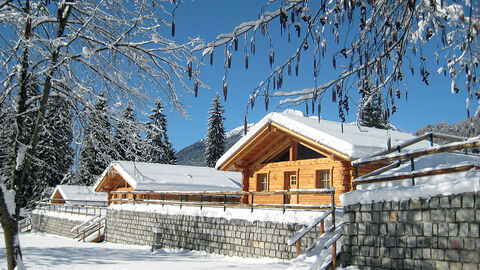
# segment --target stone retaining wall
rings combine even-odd
[[[353,205],[344,207],[344,228],[342,262],[342,266],[351,265],[358,266],[362,269],[471,269],[480,270],[480,237],[479,233],[480,217],[480,195],[471,193],[451,196],[436,196],[429,199],[414,199],[398,202],[379,202]]]
[[[106,224],[106,241],[124,244],[151,245],[159,247],[191,249],[232,256],[253,257],[268,257],[284,259],[290,259],[296,257],[296,247],[286,245],[287,240],[297,231],[304,226],[296,224],[287,224],[268,222],[250,222],[245,220],[191,216],[179,215],[166,215],[151,213],[108,209]],[[320,229],[318,225],[302,239],[302,250],[309,246],[312,242],[320,236]]]
[[[67,219],[33,213],[31,214],[32,222],[32,228],[41,232],[72,238],[75,236],[75,233],[70,231],[73,227],[83,222],[81,221],[75,221]],[[86,219],[90,217],[85,217]]]

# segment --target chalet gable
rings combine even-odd
[[[288,148],[289,155],[298,155],[297,150],[304,147],[329,158],[338,160],[351,161],[387,148],[388,140],[393,145],[414,137],[410,134],[394,130],[385,130],[373,128],[361,127],[355,124],[348,124],[321,119],[320,122],[317,117],[305,117],[300,111],[288,110],[282,113],[270,113],[252,127],[248,133],[233,146],[217,161],[216,168],[223,170],[240,170],[246,166],[254,164],[261,164],[267,161],[275,161],[279,155],[285,159]],[[292,156],[291,160],[296,160],[296,156]]]

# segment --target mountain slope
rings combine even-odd
[[[176,156],[178,160],[177,163],[178,165],[199,166],[205,166],[205,158],[204,154],[205,150],[205,146],[204,139],[198,141],[193,144],[188,146],[177,152]],[[226,132],[225,149],[227,150],[233,146],[239,139],[243,137],[243,126],[234,129],[227,133]],[[247,126],[250,127],[251,125]]]

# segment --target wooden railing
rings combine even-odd
[[[21,219],[18,223],[18,231],[21,232],[27,232],[31,230],[32,226],[32,222],[30,216],[28,216],[23,219]]]
[[[76,233],[73,239],[78,239],[78,241],[86,242],[86,239],[91,238],[90,241],[98,242],[102,240],[104,235],[103,231],[105,227],[105,216],[97,215],[92,218],[74,227],[73,227],[71,231]]]
[[[342,233],[342,225],[343,223],[336,225],[335,216],[335,212],[336,208],[335,203],[335,190],[334,188],[330,190],[331,196],[331,204],[328,209],[322,215],[315,219],[313,221],[310,225],[304,227],[295,233],[286,243],[290,246],[296,244],[296,256],[298,257],[301,252],[301,242],[302,238],[319,224],[320,224],[320,237],[309,246],[305,251],[306,252],[310,251],[321,243],[323,243],[323,249],[327,249],[332,245],[332,255],[329,261],[323,263],[323,268],[331,266],[334,270],[337,264],[336,260],[338,255],[337,248],[337,240],[341,237]],[[332,220],[332,225],[325,230],[325,221],[330,215]]]
[[[40,209],[54,212],[74,214],[81,215],[93,216],[106,212],[105,207],[96,206],[82,205],[78,205],[62,204],[46,202],[37,202],[36,205],[36,209]]]
[[[475,140],[470,140],[442,145],[434,146],[424,149],[401,152],[396,153],[390,152],[386,155],[382,156],[375,155],[357,160],[352,163],[356,171],[359,166],[374,164],[378,164],[392,162],[390,165],[357,178],[357,172],[353,184],[352,182],[354,190],[357,185],[385,182],[399,180],[411,179],[412,183],[412,186],[415,185],[415,178],[429,176],[467,171],[473,169],[480,169],[480,164],[465,164],[446,166],[441,168],[422,170],[415,169],[415,159],[424,156],[467,149],[480,147],[480,140],[474,139]],[[411,172],[398,173],[394,175],[384,176],[378,176],[382,173],[406,163],[406,162],[410,163]]]
[[[111,191],[113,199],[109,200],[113,203],[140,203],[168,205],[177,205],[181,208],[183,206],[197,206],[201,209],[205,206],[218,206],[223,207],[225,212],[227,207],[237,207],[250,208],[253,213],[253,208],[273,208],[282,209],[283,213],[287,209],[306,209],[319,210],[330,209],[332,205],[311,205],[291,204],[287,203],[287,196],[292,195],[309,195],[332,194],[336,193],[334,188],[332,189],[280,190],[278,191],[250,191],[246,192],[242,191],[236,192],[160,192],[138,191]],[[255,203],[255,196],[282,195],[282,199],[283,203],[277,204],[261,204]],[[242,203],[241,199],[244,195],[249,197],[249,203]]]

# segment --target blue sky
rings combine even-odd
[[[453,95],[450,91],[450,80],[442,75],[436,73],[437,68],[434,59],[427,59],[427,68],[430,68],[429,86],[425,85],[419,76],[413,77],[407,75],[408,101],[405,101],[405,95],[396,103],[398,111],[389,119],[394,126],[405,131],[412,132],[430,123],[446,122],[451,123],[466,119],[465,100],[467,96],[465,88],[461,83],[461,92]],[[214,39],[218,34],[231,32],[235,26],[245,21],[256,20],[263,1],[249,0],[211,0],[193,1],[187,0],[180,5],[175,14],[176,22],[176,30],[175,41],[183,41],[190,37],[199,37],[208,42]],[[206,124],[211,101],[217,92],[222,92],[222,78],[225,72],[223,66],[224,46],[214,51],[214,65],[210,66],[208,56],[204,61],[205,65],[201,69],[200,77],[211,89],[200,89],[197,99],[187,93],[181,93],[182,100],[187,107],[190,119],[186,119],[172,111],[167,111],[169,136],[177,151],[206,136]],[[268,61],[268,40],[258,32],[256,36],[257,52],[254,56],[249,51],[249,70],[244,69],[243,37],[239,39],[239,50],[232,53],[232,67],[228,72],[229,91],[227,100],[224,104],[226,111],[225,127],[227,131],[242,125],[250,93],[271,71]],[[312,73],[312,60],[308,60],[308,51],[302,57],[299,76],[287,76],[285,71],[283,91],[303,89],[314,85]],[[289,46],[285,36],[280,37],[280,26],[277,18],[268,29],[275,39],[274,43],[276,59],[274,66],[281,64],[280,59],[293,54],[293,47]],[[259,97],[253,110],[249,110],[247,117],[249,123],[257,122],[269,112],[277,110],[278,100],[271,97],[269,111],[265,111],[263,99]],[[332,103],[329,92],[322,100],[322,117],[330,120],[339,121],[337,104]],[[331,58],[326,57],[322,65],[319,83],[330,81],[340,71],[331,69]],[[358,98],[353,90],[347,122],[354,121],[356,117],[356,109]],[[332,53],[335,49],[333,40],[327,40],[327,49]],[[305,113],[305,104],[297,108]],[[471,100],[472,108],[476,107],[476,100]],[[297,41],[296,36],[292,31],[292,41]]]

